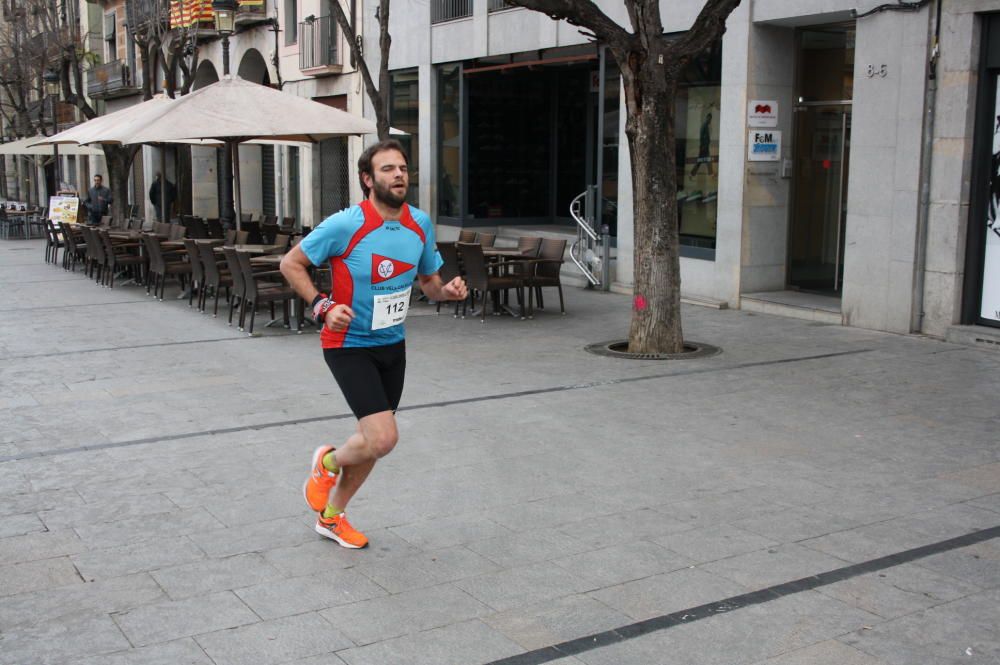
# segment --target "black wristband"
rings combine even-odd
[[[314,309],[317,303],[326,298],[327,296],[322,293],[318,293],[314,298],[310,305],[310,309]]]

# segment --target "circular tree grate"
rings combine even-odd
[[[648,360],[677,360],[703,358],[713,356],[722,352],[721,348],[710,345],[685,339],[684,346],[685,350],[680,353],[628,353],[628,340],[613,340],[611,341],[592,344],[585,347],[585,351],[598,355],[617,358]]]

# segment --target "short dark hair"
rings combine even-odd
[[[94,174],[93,178],[101,178],[103,181],[103,176],[100,174]]]
[[[385,139],[370,146],[363,152],[358,161],[359,180],[364,196],[366,199],[370,191],[363,179],[363,174],[367,174],[373,178],[372,161],[373,157],[380,152],[392,150],[398,151],[403,157],[408,167],[409,162],[407,153],[400,142],[394,139]]]

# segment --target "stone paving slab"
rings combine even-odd
[[[455,319],[418,302],[408,323],[408,375],[399,419],[401,442],[379,465],[351,507],[352,521],[372,539],[367,550],[347,551],[315,534],[300,489],[314,446],[338,442],[354,429],[349,410],[320,358],[317,335],[271,328],[253,339],[176,299],[176,286],[161,303],[134,287],[103,288],[42,261],[40,242],[0,243],[0,352],[0,662],[84,665],[487,663],[774,585],[1000,525],[1000,448],[996,447],[996,395],[1000,385],[1000,354],[936,341],[746,313],[684,307],[686,335],[723,347],[719,356],[680,362],[628,361],[586,355],[583,345],[624,335],[631,305],[628,297],[567,288],[567,316],[541,311],[533,321]],[[993,539],[604,646],[548,662],[570,664],[869,665],[996,662],[1000,655],[995,611],[1000,587],[1000,542]]]

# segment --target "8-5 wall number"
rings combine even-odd
[[[868,78],[885,78],[888,73],[888,69],[887,64],[868,64],[866,71]]]

